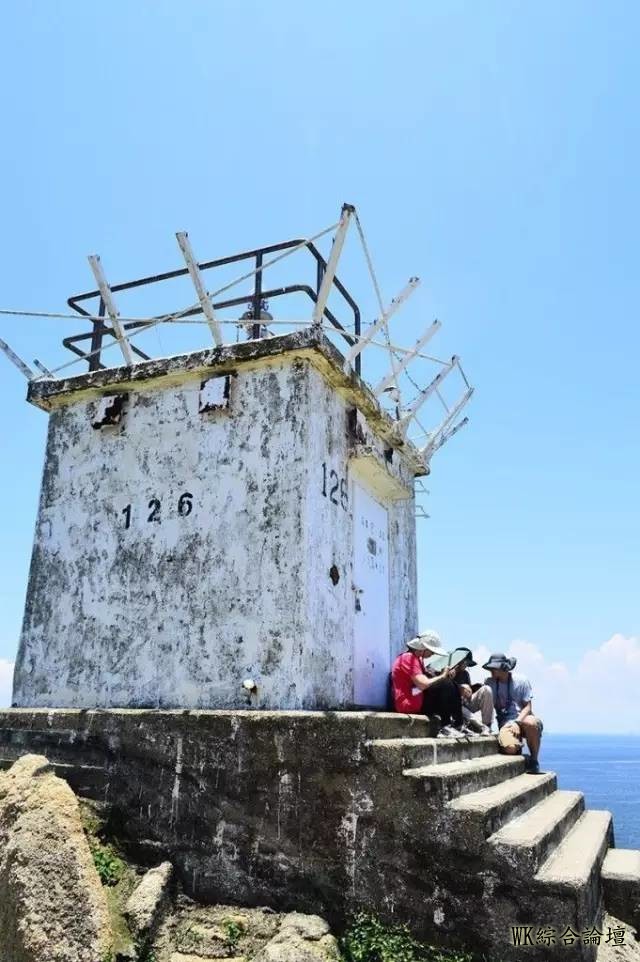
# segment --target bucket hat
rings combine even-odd
[[[473,658],[472,651],[467,648],[461,647],[453,651],[452,656],[452,663],[456,662],[462,654],[466,652],[466,656],[464,659],[465,666],[470,668],[476,666],[477,662]]]
[[[482,666],[485,670],[497,669],[500,670],[512,671],[516,665],[517,659],[512,657],[510,658],[503,653],[492,653],[487,663]]]

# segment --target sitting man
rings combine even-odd
[[[486,684],[481,685],[477,684],[472,686],[468,669],[477,665],[473,658],[471,650],[467,649],[457,649],[461,652],[465,650],[468,652],[467,657],[457,664],[454,679],[459,688],[462,700],[462,711],[465,724],[472,730],[484,735],[490,734],[493,717],[494,707],[493,694],[490,687]],[[479,711],[482,719],[481,723],[472,716]]]
[[[527,770],[531,775],[540,773],[538,759],[543,723],[532,713],[532,691],[530,683],[525,676],[513,673],[516,663],[516,658],[508,658],[504,653],[493,653],[483,668],[491,673],[491,678],[486,681],[493,694],[499,731],[498,739],[501,750],[506,754],[519,754],[522,750],[522,738],[526,740],[529,750],[529,757],[527,761]]]
[[[433,675],[425,668],[424,658],[433,655],[447,655],[446,651],[439,646],[439,637],[435,631],[426,631],[407,642],[407,651],[399,655],[395,660],[392,667],[392,685],[395,711],[403,713],[425,713],[429,715],[429,737],[437,737],[442,723],[445,727],[452,722],[457,728],[462,726],[462,710],[460,693],[453,679],[455,669],[445,668],[441,673]]]

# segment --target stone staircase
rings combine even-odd
[[[513,926],[532,925],[530,936],[533,943],[505,949],[504,959],[554,958],[594,960],[597,948],[580,940],[568,945],[561,943],[562,932],[569,926],[580,935],[602,922],[603,908],[632,927],[640,927],[640,852],[614,849],[612,815],[605,811],[586,811],[582,792],[558,790],[556,775],[548,771],[537,775],[524,774],[524,757],[497,754],[497,740],[493,735],[462,741],[421,737],[422,721],[416,719],[416,736],[372,739],[368,744],[374,762],[387,774],[395,773],[404,779],[411,794],[425,801],[425,820],[450,851],[473,859],[476,877],[485,873],[490,885],[513,891],[498,912],[503,924],[503,937]],[[558,944],[537,946],[535,942],[539,929],[555,925]]]
[[[629,927],[640,924],[640,852],[614,849],[610,813],[586,811],[580,792],[559,791],[554,773],[524,774],[524,759],[499,755],[494,736],[463,741],[427,738],[427,718],[376,712],[140,711],[12,710],[0,711],[0,770],[28,752],[43,754],[79,795],[112,806],[121,830],[146,865],[169,859],[189,894],[202,903],[263,904],[284,911],[323,912],[339,926],[355,911],[368,910],[391,922],[408,922],[417,937],[434,944],[473,948],[495,962],[595,961],[597,945],[583,943],[582,935],[594,925],[602,929],[603,907]],[[555,928],[556,945],[536,942],[540,929]],[[560,942],[568,925],[577,936],[571,945]],[[513,927],[520,927],[521,945],[511,942]]]

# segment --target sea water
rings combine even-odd
[[[557,772],[558,787],[563,790],[578,790],[584,793],[587,808],[611,811],[614,819],[615,847],[640,849],[640,735],[572,735],[550,734],[544,732],[540,757],[541,770]]]

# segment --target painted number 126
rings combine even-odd
[[[161,523],[162,519],[162,505],[161,500],[155,497],[149,500],[147,507],[148,514],[146,518],[147,522]],[[186,517],[191,514],[193,507],[193,495],[189,492],[184,492],[177,501],[177,512],[180,517]],[[121,512],[124,516],[124,525],[125,529],[129,529],[132,521],[132,505],[128,504]]]

